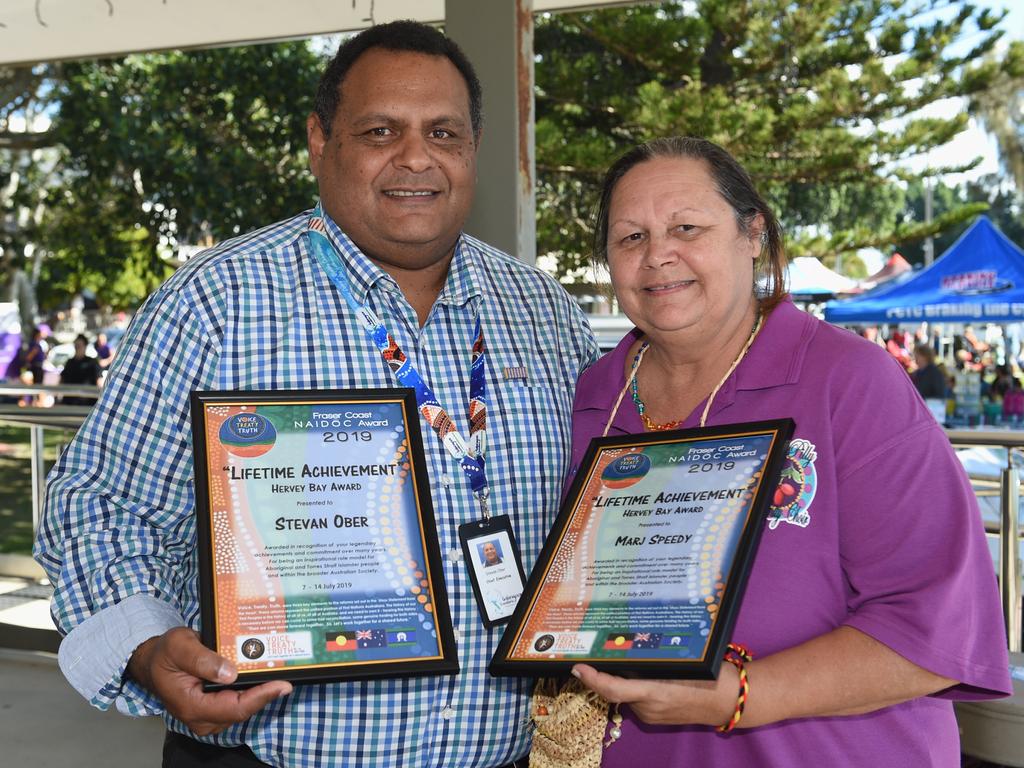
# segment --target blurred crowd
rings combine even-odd
[[[929,330],[926,324],[922,324],[912,333],[892,324],[885,329],[877,327],[860,329],[860,335],[886,349],[908,373],[921,396],[926,399],[949,401],[951,411],[957,396],[957,386],[973,376],[979,383],[978,392],[986,414],[998,413],[1005,419],[1024,420],[1024,389],[1020,358],[1020,343],[1014,336],[1004,336],[1000,328],[996,327],[980,336],[970,324],[944,338],[936,327]]]
[[[114,358],[114,351],[105,332],[100,332],[93,338],[84,333],[78,334],[70,345],[55,345],[48,326],[43,324],[34,327],[27,342],[22,345],[7,368],[6,375],[7,380],[17,380],[26,385],[49,385],[53,384],[101,386],[106,372]],[[54,404],[54,397],[44,394],[23,397],[18,404],[48,407]],[[93,405],[95,397],[63,396],[61,402],[72,405]]]

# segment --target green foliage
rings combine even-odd
[[[972,97],[1016,70],[1017,52],[1000,62],[986,57],[1002,34],[995,26],[1002,16],[964,4],[925,0],[697,0],[574,14],[544,15],[538,22],[535,38],[537,69],[538,252],[556,254],[563,274],[571,273],[587,260],[592,229],[589,214],[596,202],[601,173],[616,156],[637,143],[660,135],[702,135],[725,146],[740,159],[783,219],[792,255],[816,255],[831,264],[837,254],[891,243],[912,231],[900,217],[904,205],[898,162],[943,146],[967,125],[967,114],[955,113],[946,118],[922,118],[916,113],[924,107],[947,97]],[[934,175],[963,168],[935,167]]]
[[[50,214],[42,302],[86,288],[94,289],[102,301],[120,305],[136,303],[170,272],[166,260],[182,244],[212,243],[282,218],[309,206],[316,188],[306,169],[305,125],[323,63],[304,41],[284,44],[140,55],[65,65],[53,135],[62,147],[62,188],[47,201]]]
[[[998,68],[988,89],[975,94],[971,101],[971,112],[979,117],[986,128],[996,139],[1002,164],[1015,183],[1018,191],[1024,193],[1024,42],[1011,47],[999,63],[993,55],[986,63],[990,68]]]
[[[935,223],[942,228],[934,228],[934,255],[936,259],[959,238],[978,214],[983,213],[1012,241],[1024,249],[1024,195],[1014,188],[1008,186],[996,175],[987,175],[958,189],[941,183],[935,185],[932,192],[932,206]],[[902,218],[906,222],[923,221],[925,192],[923,183],[917,181],[908,185]],[[923,238],[928,232],[893,243],[894,248],[912,264],[919,265],[924,263]]]
[[[0,250],[19,255],[25,254],[27,246],[37,241],[41,216],[41,206],[47,186],[53,184],[54,151],[46,148],[51,142],[47,119],[40,117],[49,103],[52,79],[59,70],[56,65],[0,67]]]

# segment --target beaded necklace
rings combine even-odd
[[[682,420],[661,424],[654,422],[646,413],[646,406],[638,394],[637,372],[645,354],[649,347],[649,342],[644,341],[637,353],[632,364],[629,378],[614,407],[605,429],[605,435],[613,421],[626,390],[629,389],[645,428],[650,431],[662,431],[675,428],[681,424]],[[723,376],[712,390],[708,397],[699,422],[699,427],[704,427],[715,397],[720,389],[735,370],[751,347],[763,324],[763,316],[759,311],[749,336],[739,353]]]

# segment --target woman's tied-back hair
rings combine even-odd
[[[607,263],[607,244],[609,224],[610,202],[615,188],[624,175],[636,165],[658,158],[689,158],[705,161],[719,193],[734,211],[740,232],[749,236],[754,221],[760,215],[763,221],[760,253],[755,263],[755,288],[759,297],[762,310],[767,313],[785,298],[785,275],[786,259],[783,246],[781,228],[775,215],[755,187],[750,176],[737,160],[722,147],[706,139],[694,137],[666,137],[648,141],[628,151],[615,161],[605,174],[596,215],[593,248],[594,257],[600,262]]]

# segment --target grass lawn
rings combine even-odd
[[[0,553],[30,555],[33,539],[31,501],[32,497],[29,428],[0,424]],[[56,459],[58,446],[71,440],[73,432],[45,429],[44,455],[48,471]]]

